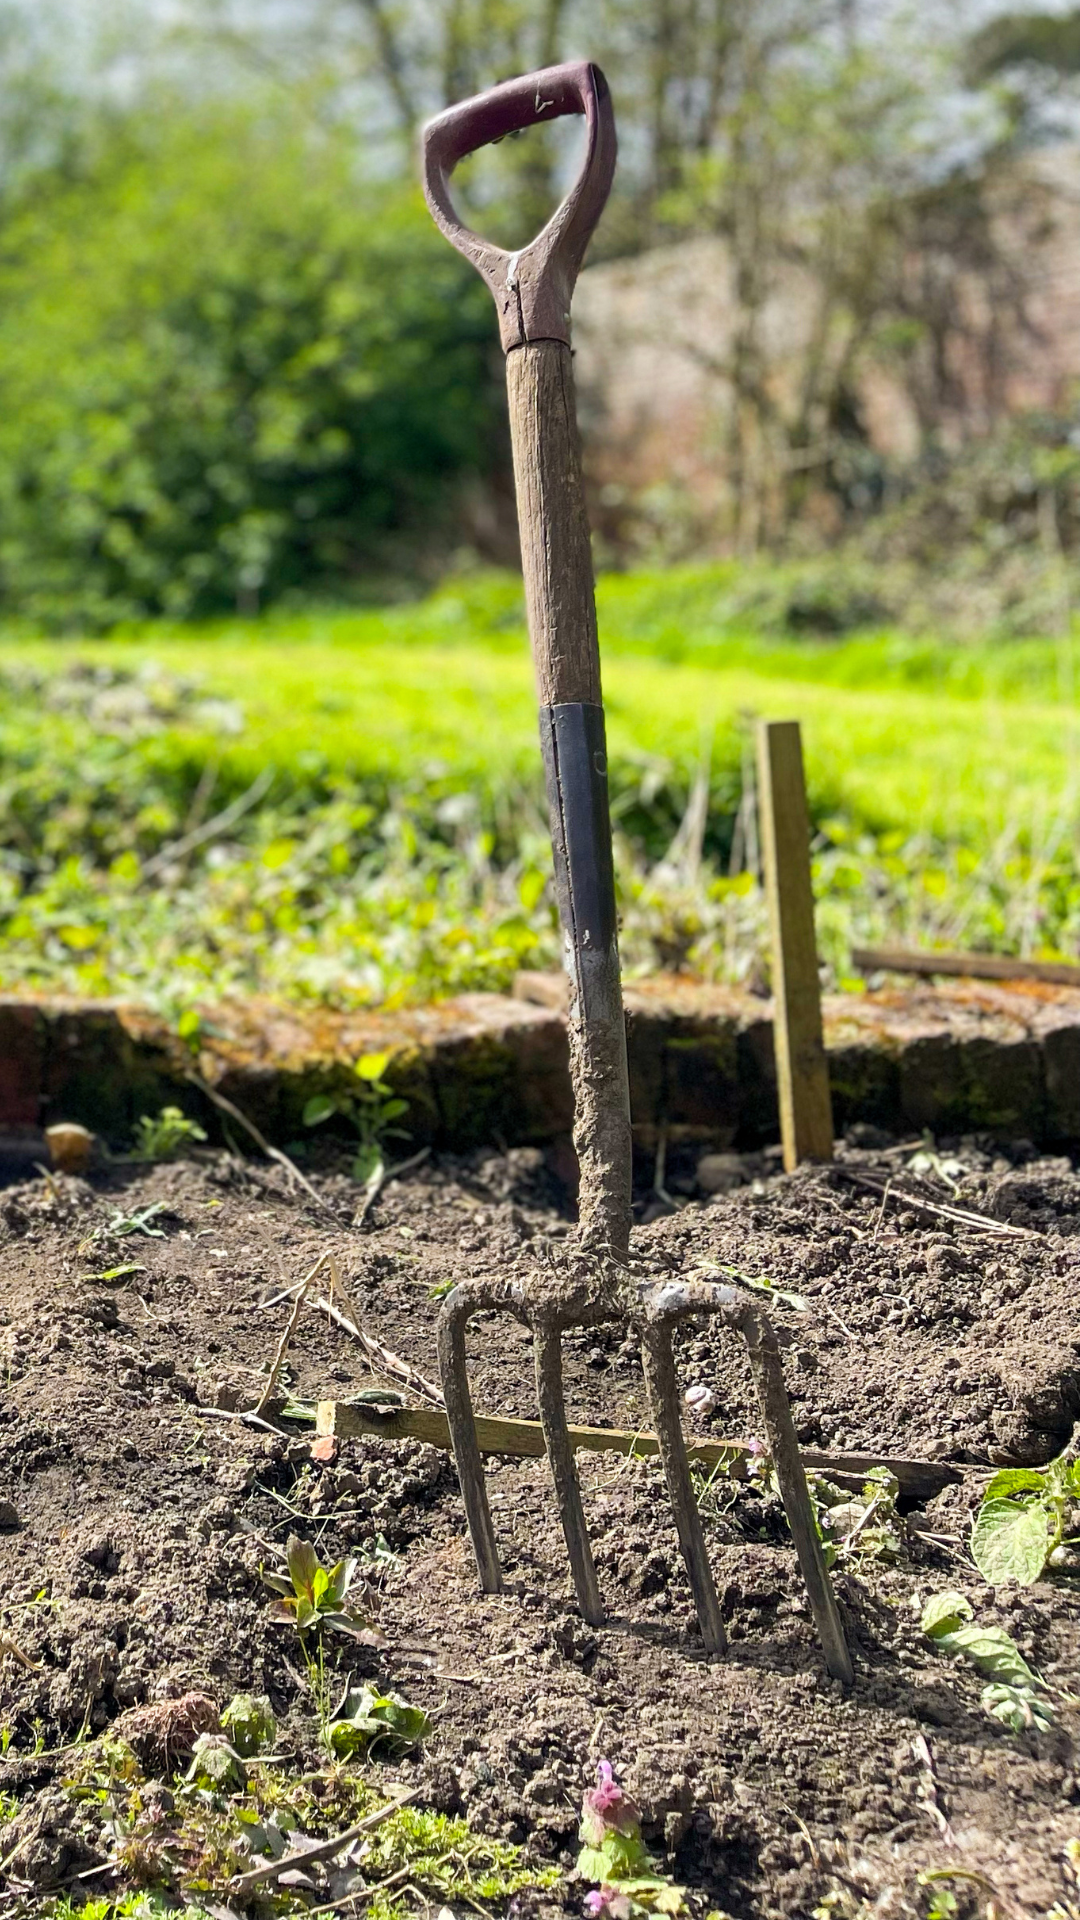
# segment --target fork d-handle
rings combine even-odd
[[[553,845],[556,890],[570,989],[570,1040],[582,1245],[625,1258],[630,1229],[631,1141],[625,1030],[621,992],[600,669],[589,533],[584,501],[569,336],[569,302],[586,245],[606,200],[614,168],[615,130],[608,87],[599,69],[588,63],[570,63],[506,83],[437,117],[424,131],[424,182],[429,208],[445,235],[485,278],[497,303],[504,351],[527,612],[540,704],[540,730]],[[447,184],[454,164],[479,146],[525,126],[573,112],[586,116],[586,151],[580,174],[566,199],[531,245],[512,255],[481,239],[459,223]]]

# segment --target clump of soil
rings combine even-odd
[[[317,1760],[317,1720],[294,1634],[274,1621],[260,1568],[280,1566],[290,1533],[311,1539],[324,1563],[382,1540],[363,1593],[386,1645],[327,1644],[333,1674],[372,1678],[427,1710],[433,1726],[418,1756],[370,1771],[384,1785],[406,1780],[432,1808],[465,1814],[477,1832],[526,1843],[534,1860],[572,1868],[582,1791],[606,1756],[642,1805],[646,1835],[697,1911],[758,1918],[925,1914],[919,1873],[947,1867],[984,1877],[951,1882],[962,1912],[985,1912],[990,1882],[1001,1913],[1044,1915],[1073,1888],[1063,1849],[1080,1834],[1075,1708],[1080,1596],[1062,1576],[1022,1593],[984,1587],[965,1551],[969,1514],[992,1461],[1049,1458],[1080,1416],[1080,1181],[1067,1163],[967,1153],[955,1201],[1031,1229],[1034,1237],[1001,1239],[943,1217],[922,1217],[844,1178],[844,1169],[890,1178],[896,1156],[850,1150],[839,1167],[767,1178],[636,1227],[634,1253],[659,1271],[718,1263],[799,1291],[807,1310],[776,1305],[798,1428],[808,1445],[952,1461],[962,1478],[904,1521],[899,1561],[862,1560],[836,1577],[858,1676],[849,1698],[825,1674],[780,1508],[761,1489],[732,1487],[712,1506],[711,1549],[731,1645],[726,1660],[704,1659],[660,1475],[654,1463],[581,1455],[582,1484],[610,1625],[595,1631],[577,1615],[544,1461],[491,1461],[488,1480],[508,1585],[494,1598],[478,1593],[451,1457],[423,1444],[351,1440],[321,1464],[303,1427],[272,1417],[268,1432],[236,1417],[257,1399],[291,1302],[282,1295],[324,1251],[333,1251],[365,1329],[432,1378],[437,1291],[455,1279],[531,1261],[537,1241],[570,1231],[561,1192],[535,1152],[434,1161],[387,1189],[357,1227],[358,1188],[340,1172],[314,1174],[321,1210],[275,1169],[223,1156],[30,1183],[0,1194],[0,1303],[6,1384],[0,1414],[3,1723],[10,1735],[0,1786],[18,1804],[0,1842],[9,1893],[36,1914],[49,1887],[108,1888],[111,1874],[73,1881],[109,1856],[61,1786],[68,1742],[141,1727],[144,1763],[166,1777],[177,1760],[153,1729],[209,1727],[235,1692],[268,1694],[296,1763]],[[984,1623],[1005,1626],[1056,1693],[1052,1731],[1011,1736],[980,1707],[981,1678],[942,1659],[918,1630],[928,1594],[959,1585]],[[616,1329],[566,1338],[570,1417],[638,1429],[646,1423],[639,1357]],[[295,1403],[347,1397],[374,1384],[362,1348],[311,1303],[300,1314],[284,1384]],[[749,1438],[758,1422],[746,1361],[733,1337],[707,1324],[679,1336],[683,1385],[708,1384],[719,1404],[698,1431]],[[535,1416],[530,1334],[502,1315],[477,1323],[471,1369],[479,1411]],[[521,1907],[581,1912],[583,1888],[572,1880]]]

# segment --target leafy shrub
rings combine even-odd
[[[420,542],[430,552],[434,528],[449,525],[451,483],[491,467],[501,444],[494,426],[490,304],[482,286],[434,230],[416,193],[362,179],[345,141],[278,106],[218,104],[199,110],[170,99],[114,127],[81,179],[41,187],[7,223],[0,275],[0,597],[7,608],[48,626],[109,625],[149,613],[187,617],[221,608],[252,608],[291,591],[344,585]]]

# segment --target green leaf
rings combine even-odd
[[[1039,1496],[1043,1493],[1046,1483],[1045,1476],[1035,1469],[1009,1468],[1000,1471],[994,1475],[984,1492],[983,1503],[995,1500],[1009,1498],[1023,1492],[1032,1492]]]
[[[1018,1502],[1007,1498],[985,1501],[978,1513],[972,1532],[971,1549],[976,1564],[989,1585],[998,1586],[1012,1582],[1028,1587],[1038,1579],[1045,1566],[1049,1549],[1047,1511],[1041,1501]]]
[[[384,1102],[381,1111],[381,1118],[382,1122],[388,1122],[407,1113],[409,1102],[401,1098],[394,1098]]]
[[[134,1274],[148,1271],[144,1264],[136,1263],[126,1263],[95,1273],[80,1275],[80,1281],[109,1283]]]
[[[303,1124],[307,1126],[320,1125],[338,1111],[336,1101],[328,1095],[314,1095],[305,1103],[302,1116]]]
[[[292,1534],[288,1540],[286,1550],[287,1566],[296,1596],[305,1599],[311,1604],[314,1600],[316,1575],[322,1571],[312,1544]]]
[[[960,1653],[991,1679],[1006,1681],[1015,1685],[1038,1685],[1038,1677],[1027,1664],[1011,1636],[1002,1629],[970,1625],[953,1632],[936,1636],[937,1642],[946,1652]]]
[[[330,1601],[336,1606],[340,1606],[346,1597],[353,1579],[357,1563],[355,1557],[340,1560],[329,1572],[327,1583],[327,1594]]]
[[[372,1144],[358,1149],[352,1165],[352,1177],[360,1183],[365,1184],[373,1179],[380,1172],[384,1164],[382,1151],[378,1145]]]
[[[1048,1730],[1054,1723],[1054,1713],[1051,1704],[1031,1688],[1014,1686],[1003,1683],[994,1683],[984,1689],[980,1698],[984,1710],[1007,1726],[1013,1733],[1022,1733],[1033,1728],[1040,1731]]]
[[[233,1697],[221,1714],[222,1725],[229,1733],[233,1747],[242,1758],[250,1758],[261,1750],[272,1748],[276,1737],[276,1721],[268,1697],[264,1695],[241,1694]]]
[[[924,1608],[921,1619],[921,1629],[927,1636],[936,1639],[955,1630],[964,1622],[974,1618],[973,1608],[963,1595],[952,1589],[930,1597]]]
[[[616,1829],[608,1829],[599,1847],[584,1846],[578,1856],[578,1869],[585,1878],[600,1883],[618,1883],[643,1875],[649,1875],[653,1870],[653,1862],[641,1838],[640,1831],[625,1834]]]
[[[385,1755],[401,1754],[418,1744],[429,1730],[430,1722],[424,1710],[413,1706],[395,1693],[380,1694],[368,1685],[360,1689],[347,1689],[336,1714],[327,1731],[328,1742],[332,1751],[340,1757],[347,1757],[359,1751],[381,1749]]]

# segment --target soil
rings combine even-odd
[[[814,1446],[947,1459],[963,1477],[902,1522],[899,1560],[860,1559],[834,1576],[858,1672],[849,1696],[825,1675],[781,1512],[762,1488],[729,1489],[712,1505],[711,1550],[731,1645],[726,1659],[704,1658],[658,1468],[612,1455],[580,1456],[588,1520],[611,1623],[590,1629],[576,1611],[544,1461],[490,1461],[489,1482],[507,1585],[496,1598],[478,1592],[451,1458],[428,1446],[375,1439],[342,1442],[333,1461],[313,1460],[310,1430],[256,1430],[235,1416],[258,1397],[290,1307],[281,1292],[333,1249],[365,1329],[432,1378],[437,1289],[460,1277],[533,1261],[538,1239],[572,1232],[565,1191],[534,1150],[432,1161],[386,1187],[361,1227],[354,1224],[359,1190],[326,1152],[318,1210],[281,1169],[221,1155],[26,1183],[0,1192],[0,1314],[7,1363],[0,1412],[0,1568],[2,1725],[9,1731],[0,1787],[20,1803],[0,1860],[9,1912],[44,1913],[45,1894],[108,1853],[65,1804],[55,1750],[149,1704],[268,1692],[292,1752],[314,1756],[316,1724],[292,1634],[273,1622],[261,1573],[297,1531],[329,1562],[382,1535],[395,1557],[373,1576],[369,1599],[387,1644],[333,1652],[340,1671],[366,1672],[429,1711],[434,1725],[419,1755],[377,1774],[567,1870],[559,1891],[517,1898],[518,1911],[581,1912],[584,1887],[572,1875],[582,1791],[605,1756],[640,1803],[647,1839],[701,1916],[926,1915],[920,1873],[950,1868],[959,1913],[1041,1915],[1078,1894],[1063,1849],[1080,1837],[1077,1684],[1080,1585],[1058,1574],[1025,1591],[985,1587],[966,1553],[968,1518],[992,1462],[1049,1459],[1080,1417],[1080,1178],[1069,1163],[966,1143],[926,1191],[1030,1231],[1010,1238],[909,1209],[845,1176],[895,1177],[905,1156],[883,1144],[844,1149],[837,1166],[780,1177],[768,1156],[735,1165],[730,1193],[641,1197],[633,1251],[660,1272],[717,1262],[800,1292],[806,1310],[775,1304],[799,1435]],[[959,1586],[982,1623],[1006,1627],[1055,1692],[1056,1725],[1013,1736],[980,1707],[981,1677],[939,1655],[918,1628],[926,1596]],[[646,1424],[639,1357],[616,1330],[566,1337],[570,1418],[634,1428]],[[719,1403],[697,1432],[750,1437],[759,1423],[747,1367],[734,1337],[704,1326],[680,1337],[681,1383],[711,1387]],[[301,1312],[287,1360],[295,1400],[345,1399],[373,1383],[359,1345],[310,1305]],[[478,1411],[535,1416],[529,1335],[513,1319],[487,1316],[473,1333],[472,1381]],[[156,1203],[158,1238],[107,1224]]]

